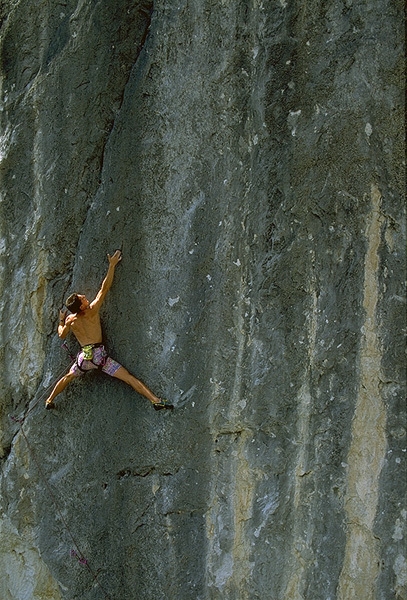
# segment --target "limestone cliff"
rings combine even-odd
[[[406,525],[405,292],[403,2],[273,0],[132,0],[2,0],[0,7],[1,94],[0,169],[0,280],[1,346],[0,600],[335,600],[407,599]],[[123,258],[103,310],[104,331],[110,353],[156,392],[176,404],[174,413],[159,413],[123,383],[98,373],[75,382],[58,398],[55,412],[43,410],[48,388],[71,364],[56,334],[59,307],[70,290],[95,295],[107,268],[106,253],[122,248]]]

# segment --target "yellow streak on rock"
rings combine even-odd
[[[352,438],[348,458],[348,477],[345,504],[348,526],[347,539],[344,560],[338,588],[338,600],[352,600],[356,598],[375,599],[375,585],[379,568],[378,548],[373,529],[377,509],[380,475],[385,455],[386,445],[385,429],[386,419],[385,407],[380,392],[381,355],[377,335],[376,310],[378,299],[378,279],[380,232],[381,228],[380,207],[381,196],[377,186],[372,185],[371,195],[373,207],[367,229],[368,248],[365,261],[364,299],[365,319],[360,358],[360,383],[352,426]]]
[[[252,516],[255,496],[256,484],[261,475],[257,469],[253,469],[247,457],[247,449],[254,435],[251,430],[244,430],[239,433],[234,445],[232,456],[220,458],[221,469],[230,469],[230,479],[223,489],[223,494],[227,489],[228,503],[227,514],[217,498],[217,488],[214,480],[213,484],[211,509],[207,514],[207,536],[209,544],[208,562],[212,577],[211,585],[217,588],[224,598],[239,598],[239,600],[250,600],[250,584],[254,562],[250,561],[252,550],[252,537],[248,535],[247,528]],[[221,549],[219,542],[221,536],[225,533],[223,528],[230,523],[231,527],[228,531],[228,541],[227,548]]]
[[[234,536],[232,554],[234,567],[232,577],[228,585],[232,585],[232,592],[238,590],[240,595],[241,600],[247,600],[250,598],[249,587],[253,566],[250,562],[250,556],[251,550],[250,539],[246,533],[246,524],[251,519],[254,501],[255,484],[256,472],[253,472],[245,455],[245,449],[252,434],[248,431],[244,431],[239,439],[239,443],[236,470],[236,484],[234,498]]]

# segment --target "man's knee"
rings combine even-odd
[[[127,381],[131,376],[127,369],[122,366],[120,366],[113,374],[113,376],[124,381]]]
[[[62,381],[66,384],[70,383],[75,377],[75,374],[70,372],[69,371],[62,379]]]

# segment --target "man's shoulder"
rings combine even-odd
[[[94,301],[92,301],[89,307],[85,312],[84,314],[90,317],[99,314],[101,306],[99,302],[98,303],[96,298]]]

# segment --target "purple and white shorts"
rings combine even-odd
[[[117,362],[108,356],[106,351],[103,345],[101,345],[93,348],[93,356],[91,360],[86,360],[84,357],[84,353],[83,349],[77,354],[76,359],[69,372],[76,376],[80,376],[91,370],[98,369],[111,376],[114,376],[117,371],[122,365]]]

